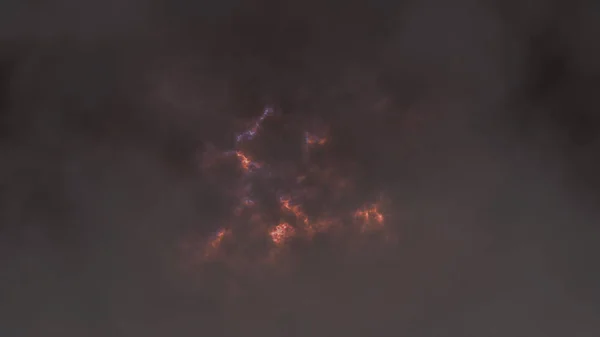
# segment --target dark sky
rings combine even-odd
[[[0,4],[0,336],[36,336],[163,337],[212,336],[376,337],[399,336],[600,336],[600,276],[597,265],[600,212],[600,138],[600,7],[595,1],[493,0],[348,1],[232,0],[210,2],[142,0],[62,0],[43,2],[7,0]],[[267,160],[302,165],[292,139],[308,125],[328,129],[333,143],[322,160],[351,177],[356,189],[344,196],[353,205],[381,194],[386,195],[389,228],[399,235],[393,243],[326,236],[291,246],[289,259],[272,268],[243,264],[216,263],[183,272],[178,247],[182,241],[210,236],[227,218],[231,204],[228,193],[239,177],[225,172],[218,184],[200,166],[199,159],[206,148],[227,149],[243,123],[259,115],[265,105],[275,106],[278,112],[252,150]]]

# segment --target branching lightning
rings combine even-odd
[[[245,254],[244,247],[252,246],[251,242],[265,242],[267,247],[263,255],[266,261],[272,262],[274,258],[284,253],[289,243],[295,240],[303,240],[310,242],[315,235],[333,233],[342,231],[360,236],[366,233],[384,233],[389,236],[381,203],[363,202],[357,208],[344,203],[344,196],[355,194],[350,188],[350,178],[341,176],[334,167],[320,165],[311,161],[311,152],[318,151],[326,155],[330,137],[328,133],[308,130],[301,132],[301,142],[304,164],[290,171],[278,169],[281,165],[276,161],[260,160],[246,148],[264,131],[266,119],[275,114],[273,108],[267,107],[257,119],[250,123],[249,127],[236,135],[233,149],[225,151],[207,150],[201,167],[210,171],[216,163],[225,158],[235,158],[240,174],[234,179],[238,192],[230,197],[238,199],[227,222],[229,226],[220,226],[211,237],[198,240],[193,244],[203,253],[199,254],[187,254],[195,257],[195,263],[201,264],[211,261],[221,261],[225,262],[235,254]]]

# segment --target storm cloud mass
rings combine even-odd
[[[599,150],[600,8],[594,1],[495,1],[487,0],[353,1],[231,0],[210,2],[139,0],[33,2],[10,0],[0,4],[0,336],[160,336],[330,336],[599,336],[600,293],[597,265],[600,210]],[[355,203],[383,193],[389,201],[387,225],[399,236],[390,245],[370,240],[340,244],[327,235],[291,247],[290,258],[272,268],[250,266],[234,269],[216,263],[190,270],[182,267],[181,241],[212,236],[227,218],[232,205],[223,191],[233,178],[216,185],[201,167],[200,159],[208,147],[227,148],[243,124],[259,115],[266,105],[275,105],[279,120],[264,130],[263,150],[254,149],[268,160],[286,155],[295,147],[287,132],[300,134],[302,125],[325,125],[331,134],[331,161],[350,173],[357,190],[348,199]]]

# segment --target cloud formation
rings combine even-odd
[[[597,126],[598,26],[592,1],[575,1],[567,6],[554,1],[434,1],[347,3],[341,5],[326,1],[227,1],[218,3],[139,1],[55,1],[46,5],[11,1],[0,6],[0,71],[0,249],[1,329],[6,336],[331,336],[598,335],[598,276],[593,270],[597,236]],[[211,263],[185,270],[180,246],[191,239],[202,243],[222,227],[236,205],[229,192],[240,172],[218,171],[222,179],[217,185],[201,164],[207,149],[231,149],[237,136],[271,103],[279,116],[247,150],[266,160],[285,158],[284,172],[292,171],[304,163],[301,142],[306,127],[326,134],[331,143],[324,161],[350,177],[356,188],[349,199],[357,204],[384,191],[391,220],[385,222],[399,235],[392,243],[326,235],[291,245],[289,258],[275,267]]]

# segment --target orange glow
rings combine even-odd
[[[301,205],[291,205],[291,200],[288,198],[280,198],[280,202],[282,210],[285,211],[291,212],[295,216],[297,220],[300,220],[303,224],[308,226],[309,224],[308,216],[303,212],[300,206]]]
[[[220,229],[217,233],[215,238],[212,240],[211,245],[212,247],[217,248],[221,243],[227,232],[225,229]]]
[[[215,256],[219,251],[224,239],[230,232],[230,231],[222,228],[217,231],[212,239],[207,242],[204,249],[204,258],[210,258]]]
[[[270,230],[269,234],[273,243],[278,246],[280,246],[284,244],[286,240],[287,240],[295,235],[295,229],[287,223],[283,222]]]
[[[354,217],[361,222],[361,231],[366,232],[364,231],[377,230],[383,228],[384,224],[384,217],[382,213],[378,209],[378,205],[373,205],[370,207],[365,207],[358,210],[354,213]]]
[[[262,115],[235,137],[235,146],[225,150],[219,150],[211,145],[207,145],[202,158],[202,169],[206,171],[205,177],[217,184],[224,183],[224,188],[217,191],[230,207],[224,220],[224,227],[208,238],[191,239],[189,246],[184,247],[187,257],[192,256],[194,262],[217,262],[225,264],[229,268],[245,268],[249,264],[260,263],[265,258],[278,262],[294,253],[294,249],[287,249],[286,244],[293,238],[309,243],[315,235],[322,233],[332,236],[334,243],[350,238],[353,243],[356,235],[387,239],[390,232],[397,232],[393,227],[387,224],[391,220],[383,217],[382,209],[388,209],[388,203],[383,197],[356,209],[346,203],[361,196],[353,176],[358,164],[351,161],[339,160],[328,146],[335,138],[326,125],[312,125],[311,130],[291,130],[292,135],[300,132],[296,150],[288,153],[301,158],[291,158],[287,156],[258,156],[263,151],[249,152],[264,143],[252,143],[259,133],[266,132],[261,126],[264,119],[273,113],[272,109],[265,109]],[[273,242],[265,247],[257,243],[264,243],[264,239]],[[226,164],[228,169],[219,172]]]
[[[315,135],[308,133],[306,133],[306,138],[305,136],[306,143],[307,145],[312,146],[318,145],[321,146],[327,143],[328,139],[325,137],[319,137]]]
[[[244,153],[240,151],[236,151],[235,153],[240,162],[241,165],[244,170],[245,171],[249,171],[256,168],[260,168],[261,164],[254,162],[246,155]]]

